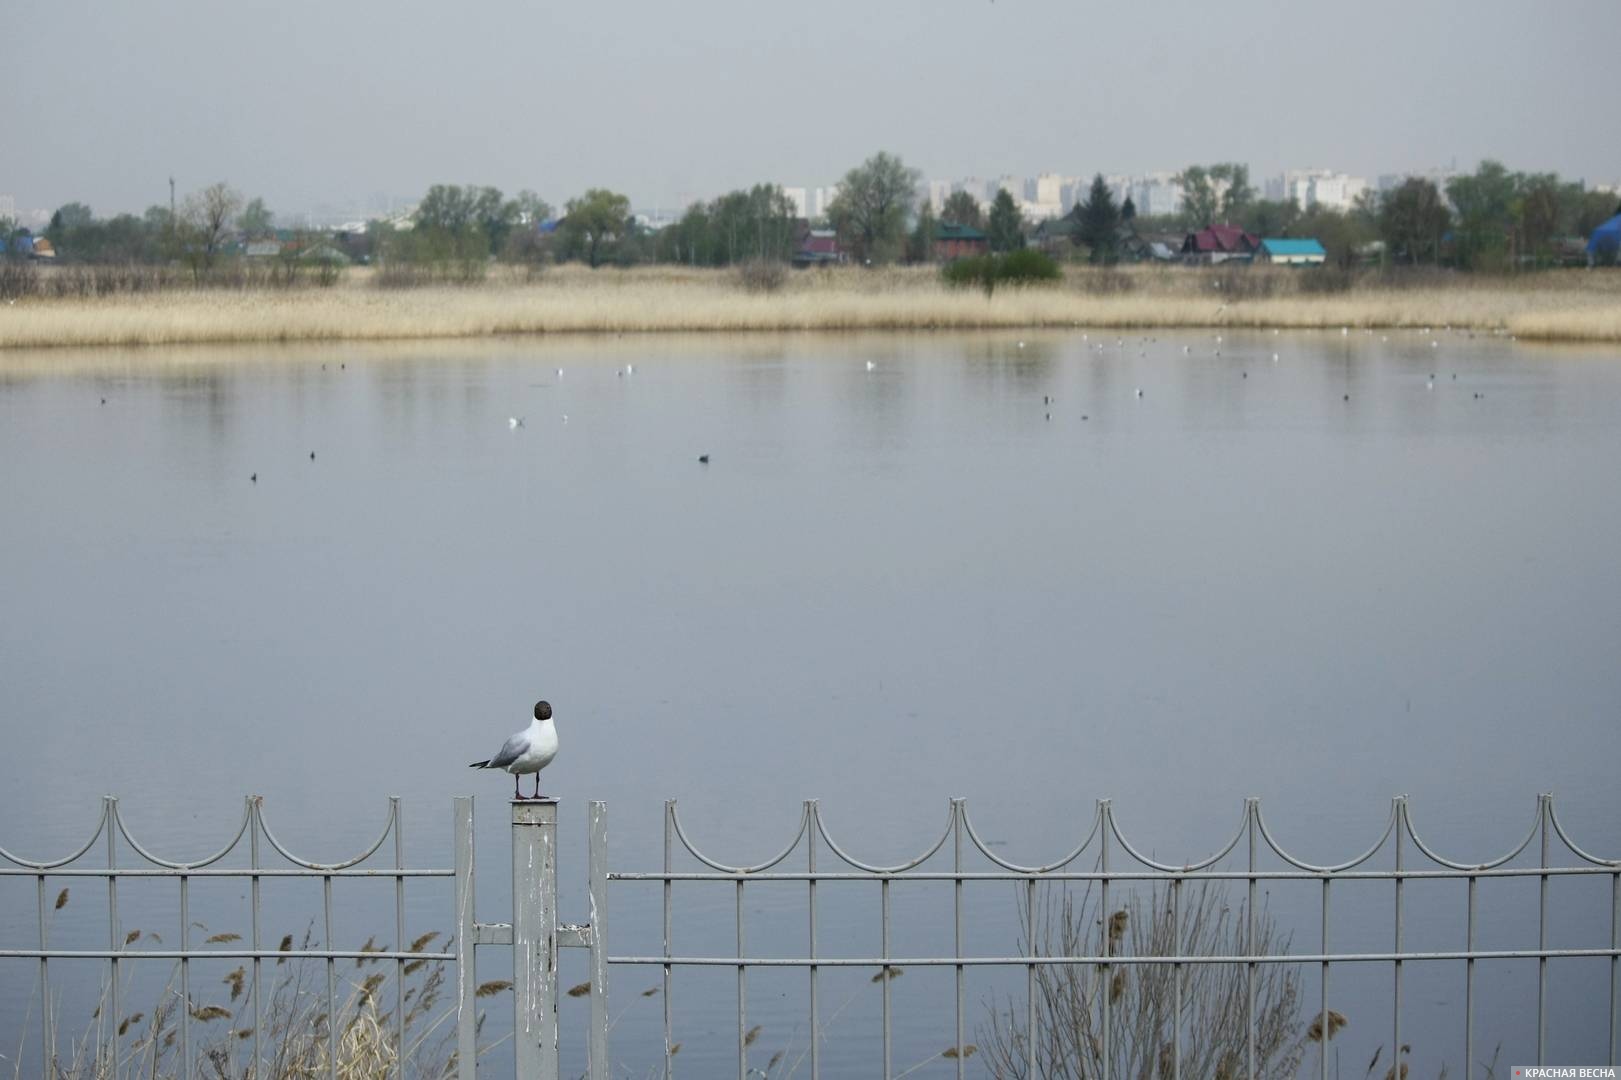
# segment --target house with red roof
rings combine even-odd
[[[838,264],[847,262],[847,255],[839,245],[836,231],[812,229],[806,233],[792,259],[793,266],[801,267]]]
[[[1187,234],[1180,249],[1183,260],[1190,263],[1214,264],[1234,260],[1250,261],[1260,245],[1260,238],[1236,226],[1228,224],[1218,224]]]

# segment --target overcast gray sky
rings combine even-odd
[[[1497,157],[1513,166],[1614,183],[1621,175],[1613,107],[1621,95],[1621,0],[1157,0],[1129,3],[1076,0],[829,0],[781,5],[764,0],[602,0],[570,4],[526,0],[9,0],[0,19],[9,45],[0,73],[0,190],[24,209],[84,200],[102,215],[165,201],[171,172],[182,194],[221,178],[283,212],[360,204],[373,192],[413,197],[436,181],[533,188],[555,204],[591,185],[621,189],[640,207],[671,206],[764,179],[795,186],[827,183],[877,149],[890,149],[931,177],[1144,171],[1219,160],[1248,161],[1256,179],[1290,166],[1327,166],[1366,176]]]

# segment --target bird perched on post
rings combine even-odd
[[[514,800],[542,797],[539,790],[539,772],[554,759],[558,751],[558,737],[552,718],[552,709],[548,702],[539,700],[534,707],[532,721],[525,730],[511,735],[493,758],[471,763],[470,767],[478,769],[502,769],[514,775]],[[529,797],[522,796],[519,789],[519,777],[524,774],[535,774],[535,793]]]

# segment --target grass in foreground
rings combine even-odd
[[[1087,327],[1150,328],[1205,327],[1299,329],[1452,326],[1543,340],[1621,342],[1621,274],[1604,271],[1559,271],[1495,278],[1439,273],[1359,276],[1258,267],[1198,270],[1186,268],[1071,269],[1052,286],[999,289],[993,294],[947,287],[933,268],[791,272],[777,288],[753,288],[733,272],[659,267],[622,271],[562,267],[533,280],[495,279],[477,286],[387,290],[373,287],[370,271],[356,271],[336,287],[320,289],[190,289],[69,299],[28,298],[0,307],[0,349],[194,344],[439,339],[521,334],[835,330],[930,330]]]

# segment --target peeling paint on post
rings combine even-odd
[[[557,1080],[559,1068],[557,1010],[556,800],[512,801],[513,917],[513,940],[515,1020],[514,1035],[517,1076],[539,1080]]]

